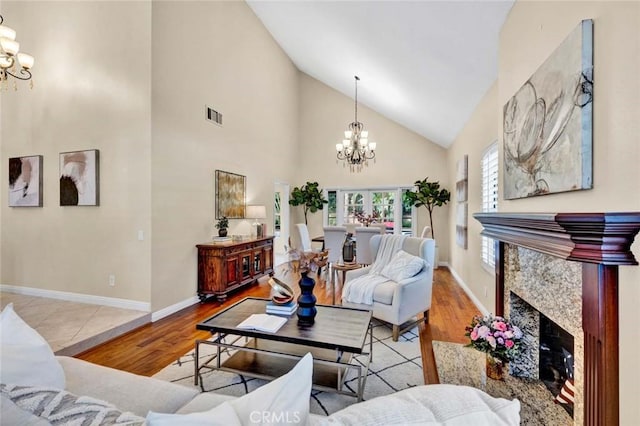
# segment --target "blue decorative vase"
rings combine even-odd
[[[297,300],[298,306],[297,312],[298,320],[298,325],[303,326],[310,326],[314,324],[315,317],[317,313],[317,310],[315,306],[317,300],[313,293],[313,291],[315,284],[315,280],[307,276],[308,271],[301,272],[301,278],[299,282],[301,293]]]

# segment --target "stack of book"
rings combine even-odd
[[[268,301],[266,308],[266,313],[270,314],[281,315],[286,315],[288,316],[293,314],[296,310],[298,306],[296,302],[293,300],[285,304],[277,304],[272,301]]]

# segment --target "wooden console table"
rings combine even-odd
[[[220,301],[225,301],[229,292],[245,285],[253,283],[259,278],[268,274],[273,275],[273,236],[269,236],[236,242],[232,241],[226,242],[210,242],[196,245],[198,252],[198,295],[202,303],[208,297],[213,295]]]

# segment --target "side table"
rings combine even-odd
[[[343,287],[346,277],[346,272],[352,270],[358,269],[362,267],[362,265],[355,263],[333,263],[332,266],[332,274],[331,278],[332,292],[332,304],[335,305],[335,290],[336,286],[335,285],[336,275],[338,271],[342,271],[342,283]]]

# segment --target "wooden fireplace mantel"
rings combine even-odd
[[[477,213],[473,216],[485,226],[482,235],[501,241],[517,245],[567,260],[608,265],[637,265],[638,263],[630,249],[635,236],[640,230],[640,212],[632,213],[556,213],[552,214],[514,213]]]
[[[484,225],[483,235],[496,240],[496,315],[504,315],[504,281],[505,243],[515,245],[571,261],[582,262],[582,326],[584,333],[584,425],[618,425],[619,421],[618,284],[618,265],[638,265],[637,261],[631,251],[631,246],[640,229],[640,212],[622,213],[477,213],[473,216]]]

